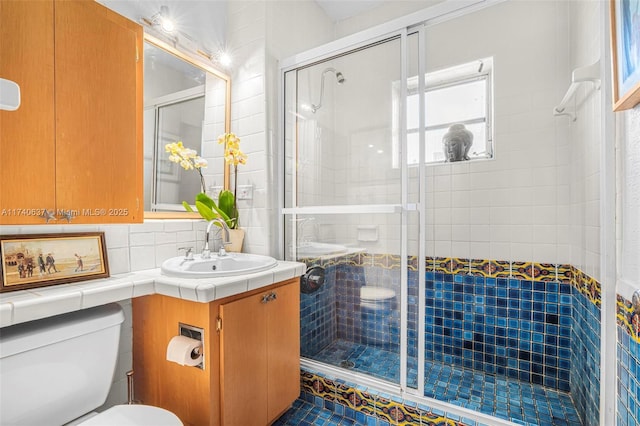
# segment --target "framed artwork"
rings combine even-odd
[[[14,291],[66,283],[109,277],[107,254],[103,231],[83,233],[17,235],[0,236],[0,264],[1,280],[0,292]]]
[[[613,92],[613,111],[620,111],[632,108],[640,102],[640,0],[610,0],[612,68]]]

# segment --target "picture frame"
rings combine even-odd
[[[108,263],[104,232],[86,232],[78,233],[11,235],[0,235],[0,271],[1,281],[0,292],[8,292],[109,277]]]
[[[633,28],[633,14],[640,15],[640,0],[610,0],[610,25],[612,64],[613,98],[613,111],[621,111],[629,109],[640,103],[640,33],[637,28]]]

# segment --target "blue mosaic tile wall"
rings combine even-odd
[[[301,355],[305,357],[311,357],[336,339],[337,335],[335,287],[336,287],[336,272],[337,266],[328,266],[325,270],[325,283],[320,289],[313,293],[309,294],[301,293],[300,307],[301,311],[300,325],[301,341]]]
[[[601,315],[600,308],[576,287],[572,287],[573,309],[572,321],[574,325],[573,330],[573,337],[571,343],[571,393],[578,412],[584,425],[589,426],[597,426],[599,421],[600,375],[600,335]]]
[[[617,367],[618,374],[617,385],[618,389],[617,412],[617,425],[622,426],[634,426],[640,424],[640,343],[633,338],[623,327],[618,326],[618,344],[617,348],[618,368]]]
[[[598,283],[575,268],[565,265],[524,264],[495,261],[466,261],[462,259],[446,259],[439,263],[429,263],[434,259],[427,259],[428,266],[436,265],[426,273],[425,314],[425,361],[443,363],[507,377],[563,391],[571,391],[584,421],[598,418],[600,293]],[[361,255],[319,263],[326,268],[325,286],[314,294],[302,294],[302,355],[312,358],[321,349],[337,341],[358,343],[397,352],[399,348],[399,318],[400,270],[398,256],[376,255]],[[408,275],[408,379],[410,384],[417,382],[418,301],[419,303],[417,259],[410,259]],[[365,285],[392,288],[398,296],[381,312],[367,312],[360,304],[360,288]]]
[[[617,357],[618,361],[617,372],[617,425],[624,426],[634,426],[640,424],[640,307],[618,294],[617,299],[617,342]]]
[[[428,272],[426,283],[426,330],[425,357],[427,361],[438,361],[517,379],[566,391],[570,391],[571,293],[571,285],[557,282],[523,280]]]
[[[396,269],[386,269],[372,266],[368,267],[344,264],[338,266],[336,274],[336,281],[340,284],[335,286],[336,298],[337,337],[352,342],[370,345],[394,352],[399,352],[400,338],[400,317],[398,300],[400,292],[400,271]],[[360,304],[360,289],[364,286],[382,287],[392,289],[397,293],[395,298],[378,302],[375,309],[368,309]]]

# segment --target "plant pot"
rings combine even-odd
[[[241,252],[243,244],[245,233],[244,229],[229,229],[229,238],[231,243],[225,247],[226,251],[231,252]]]

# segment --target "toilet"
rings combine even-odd
[[[121,426],[128,425],[179,426],[183,425],[176,415],[161,408],[143,405],[117,405],[97,414],[92,411],[104,404],[110,389],[116,365],[121,325],[124,320],[124,313],[117,303],[97,307],[2,328],[0,332],[0,425],[44,425]]]
[[[396,294],[394,290],[388,288],[368,286],[362,286],[360,290],[361,343],[376,346],[388,350],[394,350],[399,347],[399,320],[398,313],[394,308],[395,298]]]
[[[360,302],[362,307],[373,310],[380,310],[389,309],[391,303],[395,297],[395,292],[393,289],[380,287],[366,286],[360,287]]]

